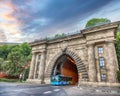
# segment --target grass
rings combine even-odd
[[[0,82],[18,82],[20,80],[18,79],[10,79],[4,78],[0,78]]]

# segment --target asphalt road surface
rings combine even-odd
[[[85,86],[77,88],[79,87],[75,86],[59,86],[43,85],[34,84],[20,83],[1,83],[0,81],[0,96],[120,96],[120,88],[113,88],[105,87],[107,88],[103,87],[99,88],[89,87],[85,87]]]
[[[0,96],[67,96],[66,92],[60,87],[58,86],[42,85],[44,86],[33,85],[27,84],[29,85],[24,84],[26,85],[22,84],[10,83],[0,83]]]

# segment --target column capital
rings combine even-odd
[[[113,40],[107,40],[104,42],[109,43],[115,43],[116,40],[115,39]]]
[[[38,54],[41,53],[39,54],[46,52],[46,50],[45,49],[41,49],[43,50],[32,51],[32,54]]]
[[[87,43],[87,47],[92,46],[96,45],[94,44],[96,43]]]
[[[33,56],[34,55],[37,53],[33,51],[31,52]]]
[[[40,51],[43,53],[44,53],[47,51],[45,50]]]

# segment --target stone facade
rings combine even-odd
[[[30,44],[32,48],[32,58],[29,75],[28,82],[33,82],[42,84],[43,83],[49,84],[50,82],[50,78],[52,73],[53,67],[58,58],[63,54],[66,54],[72,57],[74,60],[77,67],[79,80],[78,83],[85,82],[95,82],[116,83],[117,81],[116,76],[116,72],[118,69],[118,65],[116,56],[115,45],[114,47],[115,40],[115,36],[116,30],[119,24],[119,22],[114,22],[112,23],[111,23],[82,30],[77,34],[66,36],[65,37],[51,40],[45,40],[37,41],[30,43]],[[82,76],[81,74],[82,72]]]

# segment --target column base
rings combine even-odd
[[[45,78],[45,80],[44,80],[46,84],[50,84],[51,83],[50,78]]]

